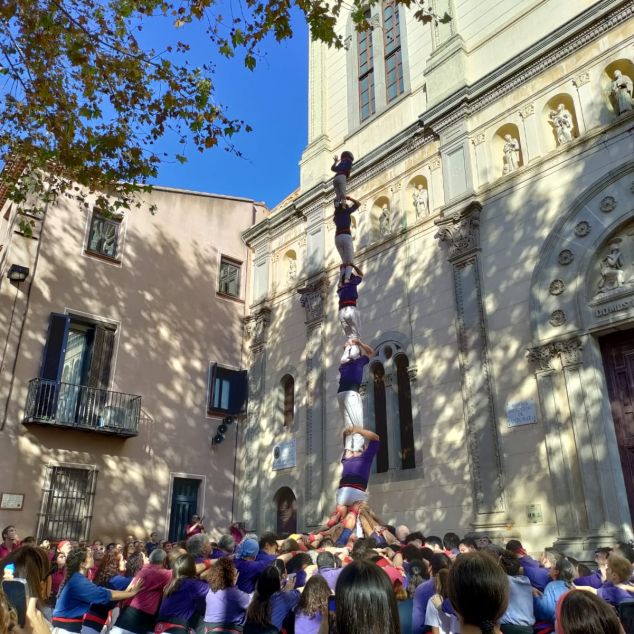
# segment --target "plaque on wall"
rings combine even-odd
[[[273,470],[280,470],[296,467],[296,442],[293,438],[293,440],[286,441],[276,444],[273,450]]]
[[[537,417],[536,404],[534,400],[524,400],[526,401],[509,402],[506,406],[506,411],[508,427],[514,427],[537,423]]]
[[[24,494],[9,493],[2,492],[0,500],[0,510],[22,510],[24,503]]]

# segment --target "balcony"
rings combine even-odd
[[[34,379],[29,382],[28,393],[23,424],[33,424],[95,432],[124,437],[137,436],[141,409],[141,396],[127,394],[85,386],[52,381],[44,379]]]

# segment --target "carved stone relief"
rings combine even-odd
[[[583,220],[576,224],[574,231],[575,235],[579,237],[584,237],[589,234],[591,230],[591,224],[587,221]]]
[[[558,257],[559,264],[564,265],[568,265],[574,261],[574,255],[572,251],[568,249],[563,249],[560,253]]]
[[[556,109],[549,112],[549,122],[553,128],[558,146],[562,145],[570,141],[574,138],[574,122],[571,114],[564,104],[559,104]]]
[[[522,108],[519,112],[520,116],[525,119],[535,114],[535,108],[534,104],[530,103],[532,104],[528,104]]]
[[[563,310],[558,309],[552,312],[550,317],[549,322],[552,326],[557,327],[561,326],[566,323],[566,318],[565,314]]]
[[[297,291],[301,297],[300,302],[306,313],[306,323],[308,323],[322,320],[324,317],[324,303],[326,295],[327,285],[325,278],[320,279]]]
[[[271,316],[271,309],[268,307],[262,307],[253,314],[248,316],[244,319],[245,331],[245,335],[250,341],[250,345],[251,349],[255,349],[260,348],[265,345],[267,337],[267,332]]]
[[[549,287],[549,293],[556,296],[562,294],[565,288],[565,285],[563,281],[559,279],[554,279],[551,283]]]
[[[478,250],[479,246],[479,216],[482,208],[480,202],[474,201],[465,209],[449,215],[436,221],[439,229],[435,237],[441,242],[447,243],[449,252],[448,257],[449,261],[453,262]]]
[[[601,201],[600,206],[600,210],[605,213],[609,213],[615,209],[617,205],[617,200],[612,196],[605,196]]]
[[[582,344],[581,339],[577,337],[568,340],[553,342],[543,345],[527,349],[527,357],[529,361],[535,365],[537,371],[548,371],[553,370],[552,363],[556,358],[561,357],[563,365],[568,365],[581,362]]]

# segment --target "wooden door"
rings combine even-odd
[[[606,378],[622,468],[629,502],[630,513],[634,518],[634,330],[622,332],[616,332],[601,339],[601,346]]]
[[[173,481],[173,485],[171,507],[169,532],[168,539],[174,541],[185,539],[186,527],[192,516],[198,513],[198,500],[200,481],[199,479],[181,478],[176,477]]]

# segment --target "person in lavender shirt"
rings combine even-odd
[[[600,588],[607,580],[607,566],[608,558],[612,552],[612,548],[606,547],[596,549],[595,554],[595,562],[597,565],[597,569],[590,575],[581,576],[574,580],[574,584],[577,586],[589,586],[595,588]]]
[[[310,578],[306,584],[299,602],[295,611],[295,634],[318,634],[323,631],[328,632],[328,605],[331,594],[331,589],[326,581],[323,577],[317,575]]]
[[[634,586],[629,583],[632,575],[632,564],[625,558],[616,553],[612,553],[608,558],[607,565],[607,580],[599,589],[588,586],[578,586],[579,589],[586,590],[596,594],[606,602],[615,607],[621,602],[634,599]]]
[[[333,592],[334,592],[337,580],[342,571],[342,567],[337,567],[335,555],[327,551],[323,551],[317,557],[316,562],[318,569],[318,575],[322,577]]]
[[[372,463],[378,451],[380,439],[376,433],[361,427],[352,426],[345,429],[343,433],[345,446],[348,435],[360,434],[365,440],[367,445],[361,450],[355,451],[345,448],[341,461],[343,467],[336,498],[336,515],[343,518],[342,522],[344,529],[337,541],[337,545],[345,545],[355,529],[360,504],[368,499],[367,489]]]
[[[230,558],[222,556],[209,571],[209,580],[210,590],[206,596],[206,607],[204,621],[197,630],[203,634],[208,629],[239,625],[243,625],[250,600],[250,595],[237,588],[236,583],[238,575],[237,570]]]

